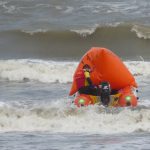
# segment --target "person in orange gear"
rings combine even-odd
[[[100,88],[99,90],[98,86],[93,85],[92,81],[90,77],[90,73],[92,72],[91,67],[87,64],[86,63],[83,67],[83,68],[80,72],[75,78],[76,81],[79,94],[85,94],[89,95],[100,96]]]
[[[86,63],[83,67],[83,68],[75,77],[75,78],[77,85],[79,94],[85,94],[89,95],[96,96],[100,97],[101,102],[104,106],[108,106],[110,102],[110,95],[113,94],[117,94],[118,92],[118,90],[111,90],[111,88],[109,82],[105,81],[101,82],[99,86],[95,86],[92,82],[91,78],[90,77],[90,73],[92,72],[91,67],[87,64]]]

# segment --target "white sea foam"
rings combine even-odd
[[[41,82],[56,82],[65,83],[72,82],[72,80],[73,74],[77,66],[78,62],[64,62],[48,61],[23,59],[19,59],[21,60],[1,60],[0,63],[0,78],[3,79],[7,79],[11,81],[21,81],[25,79],[33,80]],[[131,72],[133,74],[137,77],[144,77],[142,76],[149,77],[150,75],[150,62],[138,61],[126,61],[125,64]]]
[[[33,106],[33,107],[29,109],[25,108],[19,108],[8,106],[0,107],[0,131],[4,132],[7,131],[48,131],[52,132],[85,133],[105,133],[103,134],[129,133],[143,131],[150,132],[150,110],[145,108],[133,110],[129,109],[115,110],[116,109],[105,109],[99,106],[92,106],[81,108],[77,108],[69,106],[69,107],[61,100],[49,104],[37,106]]]
[[[150,62],[142,61],[126,61],[128,62],[124,62],[127,67],[132,73],[133,74],[136,76],[150,76],[150,68],[149,70],[150,66]]]
[[[66,11],[65,9],[64,13],[72,13],[74,9],[73,7],[69,6],[67,6]]]
[[[131,31],[136,33],[136,34],[139,38],[150,39],[150,28],[145,26],[134,25],[131,30]]]
[[[21,81],[25,79],[34,80],[36,80],[42,82],[57,82],[64,83],[71,82],[73,73],[75,68],[77,65],[77,63],[75,62],[57,62],[51,61],[33,60],[1,60],[0,63],[0,78],[5,79],[7,79],[11,81]]]
[[[10,13],[10,14],[14,13],[17,9],[15,5],[11,5],[7,6],[8,2],[0,1],[0,6],[2,6],[5,10],[6,13]]]
[[[114,23],[109,23],[103,24],[99,25],[101,24],[96,24],[91,27],[84,28],[82,29],[83,28],[79,29],[71,29],[71,31],[76,33],[84,37],[86,37],[86,36],[94,34],[96,31],[102,27],[105,27],[116,28],[120,25],[124,23],[120,22],[116,22]]]
[[[71,31],[76,33],[84,37],[88,36],[86,35],[91,35],[92,34],[96,31],[97,27],[97,24],[95,27],[87,29],[78,29],[80,30],[76,29],[72,30]]]
[[[24,30],[21,30],[21,32],[26,33],[32,35],[36,34],[37,33],[45,33],[49,31],[46,29],[39,28],[39,29],[32,30],[28,29]]]

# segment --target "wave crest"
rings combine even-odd
[[[150,27],[141,25],[140,26],[138,25],[134,25],[131,30],[132,31],[136,33],[136,34],[139,38],[150,39]]]
[[[138,109],[134,110],[128,109],[105,109],[99,106],[91,106],[82,108],[68,107],[64,106],[59,102],[39,106],[35,106],[31,108],[18,108],[11,106],[0,107],[0,131],[43,131],[57,132],[80,133],[105,133],[103,134],[129,133],[143,131],[150,132],[150,110],[146,108]]]
[[[0,39],[2,39],[1,54],[0,58],[38,58],[42,59],[57,58],[61,58],[65,59],[72,58],[74,59],[79,58],[91,47],[105,47],[111,50],[121,57],[125,58],[134,59],[138,56],[142,56],[148,60],[150,57],[150,53],[149,49],[150,45],[149,38],[150,37],[149,32],[149,27],[146,28],[139,25],[134,26],[127,24],[120,24],[118,25],[102,26],[100,27],[95,25],[93,28],[82,29],[62,30],[51,31],[49,30],[41,29],[33,31],[23,30],[6,31],[0,32]]]
[[[66,83],[71,82],[73,72],[75,67],[76,67],[77,63],[73,62],[57,62],[51,61],[33,60],[1,60],[0,63],[0,78],[2,79],[6,79],[12,81],[25,81],[32,80],[42,82],[55,82]]]
[[[73,74],[77,66],[78,62],[69,61],[71,62],[48,61],[28,59],[21,59],[17,60],[1,60],[0,63],[0,78],[2,79],[6,79],[10,81],[28,81],[32,80],[46,83],[47,82],[54,82],[67,83],[72,82],[72,80]],[[134,75],[139,77],[140,76],[144,77],[142,76],[149,77],[150,75],[150,69],[149,71],[150,66],[150,62],[138,61],[127,61],[125,62],[124,62],[127,67],[131,72]]]

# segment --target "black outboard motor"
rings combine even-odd
[[[100,94],[101,101],[104,106],[108,106],[110,101],[110,97],[111,91],[109,82],[101,82],[100,87],[101,87],[100,90],[101,91]]]

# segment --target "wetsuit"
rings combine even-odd
[[[81,76],[82,79],[80,84],[82,85],[79,86],[79,90],[78,90],[80,94],[84,94],[97,96],[100,95],[100,91],[98,87],[93,85],[91,80],[90,77],[90,72],[88,71],[82,71],[82,76],[81,74],[82,78]]]

